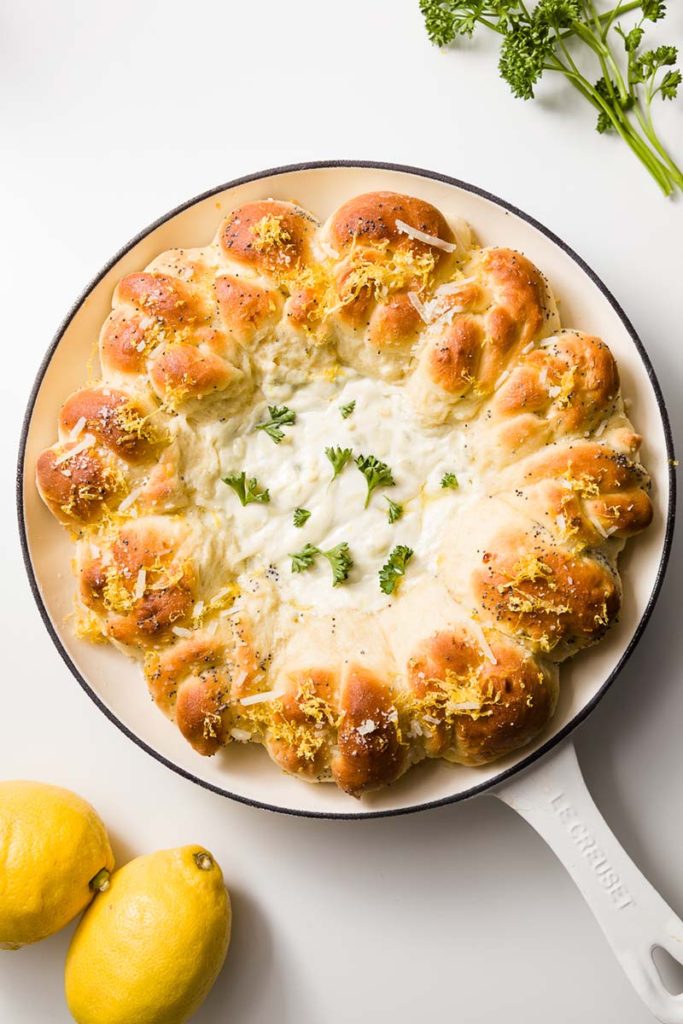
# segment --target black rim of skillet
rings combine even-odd
[[[60,325],[42,361],[31,391],[21,432],[17,471],[17,512],[22,553],[31,589],[43,622],[57,650],[75,678],[97,707],[130,739],[155,759],[179,775],[215,793],[253,807],[301,817],[335,819],[366,819],[395,816],[448,805],[485,792],[527,768],[558,744],[586,719],[610,687],[638,644],[660,593],[671,549],[675,512],[676,489],[673,440],[667,411],[660,386],[647,352],[622,308],[598,276],[570,246],[534,218],[503,199],[478,187],[455,178],[425,169],[393,163],[358,160],[329,160],[285,165],[243,176],[208,190],[172,209],[140,232],[113,256],[80,295]],[[662,421],[668,458],[669,498],[663,547],[654,585],[644,612],[618,663],[597,692],[563,728],[530,754],[485,782],[448,796],[400,808],[352,812],[328,812],[282,807],[236,794],[198,777],[177,765],[152,748],[120,721],[96,694],[67,653],[45,607],[32,564],[27,537],[23,498],[26,445],[34,408],[45,374],[58,345],[74,317],[90,294],[117,262],[140,241],[170,219],[199,202],[230,189],[257,180],[292,172],[335,168],[368,168],[404,173],[439,181],[482,197],[511,212],[534,227],[568,254],[597,287],[616,313],[634,343],[654,391]]]

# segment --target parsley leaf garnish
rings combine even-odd
[[[305,508],[297,507],[293,513],[293,525],[297,528],[303,527],[311,515],[311,512]]]
[[[282,427],[292,425],[296,422],[296,413],[292,410],[285,406],[280,407],[276,406],[267,406],[271,418],[267,421],[256,425],[255,430],[263,430],[278,445],[284,436]]]
[[[393,501],[387,497],[384,498],[388,503],[388,509],[387,516],[389,524],[393,524],[403,517],[403,506]]]
[[[325,449],[325,454],[334,469],[332,480],[336,479],[343,470],[353,455],[352,449],[348,448],[342,448],[338,446],[336,447],[329,447]]]
[[[310,568],[314,563],[317,556],[320,552],[317,547],[309,543],[305,545],[303,549],[299,552],[289,554],[292,560],[291,569],[293,573],[300,573]]]
[[[347,580],[350,571],[353,566],[353,562],[348,543],[343,542],[326,551],[308,543],[300,552],[290,554],[292,561],[291,566],[292,572],[297,573],[305,571],[313,566],[318,555],[325,557],[328,561],[332,569],[333,586],[337,586]]]
[[[333,586],[336,586],[345,581],[348,577],[350,571],[353,566],[353,562],[348,543],[342,542],[333,548],[321,553],[328,561],[332,569],[333,577]]]
[[[356,403],[355,399],[347,404],[340,407],[340,412],[343,419],[349,418],[353,413],[355,409]]]
[[[231,475],[221,479],[223,482],[234,490],[243,506],[253,503],[260,503],[264,504],[270,502],[270,496],[267,488],[260,488],[256,478],[251,478],[247,479],[244,471],[237,475]]]
[[[397,545],[391,552],[387,561],[379,572],[380,588],[385,594],[390,595],[395,591],[401,577],[405,575],[406,567],[414,553],[412,549],[404,545]]]
[[[460,486],[456,475],[451,472],[446,472],[442,477],[440,487],[446,489],[456,489]]]
[[[395,483],[392,472],[387,464],[379,460],[373,455],[365,456],[361,454],[355,458],[355,463],[357,467],[365,477],[367,484],[367,494],[364,508],[367,508],[374,490],[379,487],[386,487],[395,485]]]

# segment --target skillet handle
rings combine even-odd
[[[678,963],[683,963],[683,923],[641,873],[622,848],[591,798],[580,770],[573,744],[565,743],[536,767],[493,790],[494,794],[524,818],[550,846],[573,879],[596,918],[634,989],[656,1018],[665,1024],[683,1024],[683,995],[673,995],[664,985],[652,955],[656,947],[663,947]]]

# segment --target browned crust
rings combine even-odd
[[[499,301],[492,311],[488,324],[488,333],[498,349],[504,352],[512,346],[513,340],[517,340],[523,345],[536,338],[541,334],[547,314],[546,303],[546,288],[541,272],[521,253],[505,248],[493,248],[485,251],[482,263],[482,270]]]
[[[416,341],[422,321],[418,313],[406,294],[402,293],[395,293],[384,302],[377,305],[370,318],[368,332],[368,342],[370,346],[382,349],[394,349],[412,344]]]
[[[395,290],[382,297],[375,296],[370,287],[361,287],[355,294],[350,291],[360,262],[365,266],[375,264],[380,267],[390,263],[396,253],[431,258],[434,274],[452,259],[441,248],[414,238],[396,225],[398,221],[452,244],[454,236],[441,213],[428,203],[413,197],[390,192],[373,192],[353,198],[338,209],[327,225],[328,239],[340,258],[334,273],[336,291],[341,304],[336,314],[338,321],[346,328],[356,331],[366,330],[366,343],[373,348],[392,351],[402,357],[401,351],[416,342],[421,324],[420,317],[407,295],[408,291],[424,292],[424,278],[419,274],[411,275],[407,271]]]
[[[508,482],[514,482],[513,496],[517,497],[519,505],[531,516],[539,516],[559,537],[570,545],[600,545],[610,536],[622,539],[635,535],[648,527],[652,521],[653,509],[649,495],[650,481],[644,468],[624,454],[597,442],[585,441],[545,449],[517,465]]]
[[[430,379],[448,394],[458,397],[470,392],[483,396],[491,391],[515,354],[547,333],[546,326],[553,314],[549,306],[547,290],[543,277],[528,259],[514,250],[493,248],[476,255],[469,266],[465,268],[466,280],[474,275],[475,280],[467,283],[462,289],[444,299],[440,313],[445,314],[452,310],[451,316],[444,316],[444,327],[434,326],[427,350],[427,366]]]
[[[177,558],[175,535],[167,531],[163,520],[154,517],[150,519],[139,519],[123,526],[107,549],[108,558],[103,554],[85,556],[80,567],[80,597],[84,604],[105,618],[107,635],[125,645],[145,647],[173,639],[172,626],[183,624],[190,612],[194,602],[195,571],[190,561]],[[140,570],[145,570],[147,578],[142,596],[136,597],[136,586]]]
[[[429,370],[432,380],[450,395],[461,395],[470,390],[473,382],[476,378],[484,332],[480,323],[473,318],[462,316],[455,320],[432,346],[429,353]]]
[[[103,326],[100,341],[100,356],[103,370],[127,374],[139,374],[143,372],[146,364],[146,336],[140,320],[140,316],[121,309],[114,309]]]
[[[338,732],[337,749],[331,764],[332,774],[338,786],[351,795],[358,796],[363,792],[389,784],[399,777],[406,766],[406,750],[400,741],[397,712],[388,683],[361,665],[350,665],[342,688],[340,706],[343,716]],[[365,722],[373,722],[374,728],[370,733],[358,732]]]
[[[229,740],[229,717],[225,713],[231,702],[231,676],[224,644],[207,635],[196,635],[178,642],[174,647],[148,658],[145,665],[145,674],[150,692],[155,702],[170,717],[174,718],[180,731],[197,752],[205,756],[213,754]]]
[[[308,262],[310,251],[310,239],[316,223],[312,217],[294,204],[272,200],[264,200],[245,204],[234,211],[225,221],[220,230],[219,241],[222,250],[231,261],[241,263],[267,275],[277,277],[283,273],[289,273],[297,263]],[[274,218],[279,221],[283,239],[277,244],[265,244],[259,238],[257,226],[266,218]]]
[[[394,246],[410,247],[422,252],[433,251],[434,247],[410,237],[396,226],[396,221],[400,220],[414,228],[448,242],[453,242],[454,236],[442,214],[430,204],[415,197],[387,191],[378,191],[357,196],[344,203],[335,213],[329,224],[330,241],[337,250],[343,251],[358,243],[369,245],[387,242]]]
[[[151,458],[158,446],[159,436],[148,421],[150,410],[123,391],[103,386],[87,388],[74,392],[61,408],[59,425],[62,432],[69,434],[81,420],[86,420],[81,433],[90,434],[126,461],[137,462]]]
[[[311,780],[316,780],[329,774],[330,753],[335,740],[338,711],[336,699],[339,681],[336,673],[330,670],[314,668],[291,673],[288,680],[289,686],[287,693],[278,700],[278,708],[273,716],[273,726],[266,734],[266,745],[271,757],[284,771]],[[313,734],[313,744],[302,744],[296,741],[305,733]]]
[[[230,275],[222,275],[216,279],[216,296],[220,313],[227,328],[233,337],[241,344],[248,344],[277,322],[281,316],[282,302],[279,293]]]
[[[77,451],[77,442],[68,442],[64,444],[58,444],[42,452],[38,458],[36,466],[36,482],[40,495],[54,516],[65,525],[85,524],[95,521],[101,516],[103,506],[113,499],[121,499],[125,491],[125,485],[112,456],[95,448]],[[76,454],[66,461],[58,462],[69,450],[76,450]]]
[[[483,552],[473,574],[473,591],[481,613],[501,631],[527,641],[533,649],[551,653],[558,647],[566,657],[567,647],[572,651],[590,645],[602,637],[614,620],[620,608],[620,591],[617,576],[605,560],[587,553],[572,553],[538,535],[502,530],[488,550]]]
[[[115,302],[126,303],[131,305],[144,315],[162,320],[165,323],[177,328],[189,325],[206,318],[206,309],[197,292],[179,279],[166,274],[150,272],[140,272],[127,275],[119,283],[115,292]]]
[[[554,710],[558,692],[556,673],[549,667],[541,664],[524,648],[496,633],[488,632],[488,640],[495,664],[480,650],[471,636],[462,630],[455,629],[436,633],[420,643],[408,663],[408,678],[413,693],[421,700],[429,694],[440,696],[449,675],[462,680],[475,679],[473,689],[479,692],[481,712],[464,710],[449,716],[447,704],[430,707],[430,718],[436,718],[439,724],[420,722],[425,735],[424,748],[427,757],[445,757],[465,764],[483,764],[499,758],[527,744],[543,730]]]
[[[500,423],[499,442],[502,449],[512,458],[534,446],[562,436],[581,435],[596,428],[614,409],[619,392],[619,379],[616,364],[610,350],[600,339],[579,332],[563,331],[542,347],[525,354],[495,395],[491,405],[492,420]]]
[[[174,406],[189,399],[200,399],[226,390],[240,375],[238,370],[224,359],[211,353],[203,353],[190,344],[178,343],[169,346],[158,352],[152,360],[150,368],[150,379],[156,392],[162,400]]]

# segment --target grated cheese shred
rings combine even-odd
[[[483,629],[480,624],[474,621],[470,621],[469,625],[476,638],[477,642],[487,659],[493,664],[497,664],[497,660],[487,640]]]
[[[421,301],[415,292],[408,291],[407,296],[411,304],[417,312],[420,317],[425,323],[429,323],[430,319],[427,311],[427,307]]]
[[[457,248],[456,244],[448,242],[436,236],[431,235],[418,229],[414,228],[398,218],[395,223],[397,228],[402,232],[416,240],[440,249],[445,252],[450,253],[454,252]]]
[[[87,421],[85,417],[81,416],[77,421],[73,427],[69,435],[69,441],[75,441],[79,437],[86,425]]]
[[[94,436],[90,434],[86,434],[86,436],[71,449],[63,453],[55,459],[54,465],[58,466],[66,462],[77,455],[86,450],[95,444],[95,440]]]
[[[138,571],[134,592],[134,596],[137,601],[142,598],[144,594],[146,585],[146,570],[143,568]]]
[[[192,636],[192,631],[184,627],[176,626],[172,626],[172,632],[177,636],[183,638],[188,638]]]
[[[281,692],[274,690],[270,690],[246,696],[240,699],[240,704],[244,706],[248,706],[260,703],[272,701],[283,695]]]

